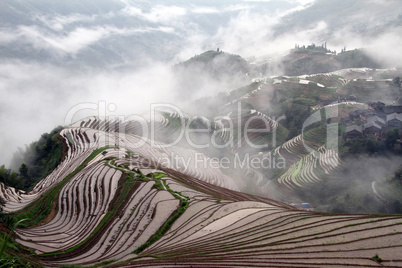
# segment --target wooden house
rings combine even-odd
[[[380,136],[381,134],[382,127],[379,125],[373,122],[369,122],[369,123],[364,124],[364,134],[369,135],[373,135]]]
[[[387,123],[389,127],[402,128],[402,114],[394,113],[387,115]]]
[[[382,127],[384,127],[386,125],[386,121],[383,119],[377,116],[372,116],[367,118],[367,123],[369,123],[373,122],[381,126]]]
[[[363,128],[361,126],[355,125],[351,125],[353,126],[347,126],[346,131],[346,138],[348,139],[352,139],[358,137],[362,137],[363,135]]]

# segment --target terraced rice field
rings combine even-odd
[[[371,257],[377,254],[385,256],[389,261],[382,261],[383,266],[401,265],[401,260],[391,252],[400,252],[400,218],[388,217],[356,216],[345,215],[333,216],[296,211],[260,203],[250,202],[237,202],[218,206],[213,204],[205,203],[194,209],[188,209],[184,215],[186,221],[177,221],[166,236],[143,252],[145,258],[130,262],[126,267],[139,267],[143,265],[173,264],[177,266],[191,265],[205,267],[221,266],[226,267],[341,267],[347,266],[362,267],[380,267]]]
[[[340,165],[340,160],[337,152],[331,149],[326,149],[324,145],[315,152],[313,152],[302,158],[296,163],[291,166],[287,170],[285,174],[278,179],[278,183],[285,186],[289,188],[293,188],[302,187],[306,185],[321,181],[320,175],[324,173],[328,174]]]
[[[257,110],[254,109],[239,116],[232,116],[231,119],[234,124],[235,134],[237,134],[235,138],[236,145],[233,151],[240,152],[255,151],[255,148],[272,147],[277,145],[275,144],[282,144],[290,132],[274,119]],[[237,129],[241,128],[241,134]],[[241,137],[238,137],[238,133],[240,133]]]
[[[283,159],[287,167],[289,167],[299,161],[304,157],[310,154],[309,149],[317,151],[321,147],[325,144],[326,134],[325,128],[319,127],[306,132],[303,134],[299,135],[277,147],[273,151],[260,155],[261,158],[270,158],[271,154],[276,157]]]
[[[236,183],[217,168],[197,166],[195,160],[177,164],[169,158],[170,154],[181,156],[185,159],[194,158],[194,151],[177,147],[167,148],[151,146],[145,141],[141,147],[135,146],[143,140],[134,134],[116,135],[122,128],[95,118],[91,118],[70,126],[61,133],[69,148],[67,156],[56,170],[37,185],[31,193],[24,193],[2,186],[1,194],[7,198],[4,210],[15,213],[31,204],[37,206],[37,199],[55,187],[60,187],[55,199],[54,213],[43,222],[27,228],[16,229],[17,242],[36,251],[35,258],[45,266],[54,267],[65,264],[103,265],[113,267],[349,267],[402,267],[402,216],[366,215],[337,215],[302,211],[280,202],[239,192]],[[326,160],[337,158],[331,151],[319,146],[323,158],[313,159],[298,147],[299,140],[295,139],[278,149],[278,154],[285,155],[285,151],[291,154],[300,152],[294,163],[295,181],[283,178],[284,183],[308,183],[306,176],[312,178],[315,171],[314,164],[325,172],[330,172],[331,162]],[[381,264],[372,258],[377,254],[382,258]],[[208,157],[204,156],[203,160],[208,161]]]
[[[344,72],[330,73],[323,73],[319,74],[307,75],[298,76],[299,78],[318,83],[324,87],[339,87],[345,85],[348,81],[349,80],[343,78],[340,74],[345,74],[347,73],[346,69]]]

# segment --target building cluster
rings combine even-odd
[[[370,103],[368,109],[357,110],[349,113],[349,117],[345,120],[347,125],[346,132],[346,138],[350,139],[358,137],[362,137],[364,135],[371,135],[376,136],[380,138],[384,138],[386,133],[390,130],[397,129],[401,132],[402,128],[402,106],[387,106],[379,101],[375,103]]]

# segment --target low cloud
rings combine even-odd
[[[203,14],[215,14],[220,12],[219,9],[218,9],[214,7],[196,7],[191,10],[192,13]]]
[[[187,13],[185,8],[174,6],[157,5],[153,7],[149,12],[145,12],[141,9],[137,7],[131,6],[126,7],[122,10],[123,14],[129,15],[131,16],[135,16],[153,23],[169,23],[173,20],[177,20],[181,17]]]
[[[64,27],[77,22],[93,22],[100,15],[94,15],[90,16],[77,13],[73,13],[65,16],[55,15],[57,16],[50,16],[40,15],[38,14],[34,16],[34,19],[39,21],[51,29],[57,31],[61,31],[65,28]]]
[[[313,0],[289,1],[285,4],[271,8],[270,4],[279,1],[231,1],[229,5],[217,3],[213,5],[185,3],[168,5],[164,3],[155,4],[120,1],[119,6],[113,12],[97,14],[82,14],[75,11],[70,14],[34,14],[31,19],[32,24],[5,26],[0,27],[0,41],[1,49],[20,47],[34,55],[44,50],[59,60],[66,56],[76,57],[80,66],[78,55],[84,55],[88,51],[93,52],[93,45],[97,45],[108,52],[117,44],[119,49],[129,44],[137,44],[142,38],[141,34],[156,33],[163,33],[160,38],[152,36],[133,53],[133,47],[127,47],[118,55],[124,62],[115,65],[134,66],[136,58],[130,56],[137,53],[144,58],[152,56],[156,58],[168,55],[169,62],[149,61],[146,67],[134,70],[127,67],[123,71],[113,70],[113,66],[95,66],[81,66],[85,71],[76,71],[63,66],[61,59],[59,65],[50,63],[54,58],[44,59],[42,64],[32,59],[14,60],[3,58],[0,64],[0,116],[0,164],[9,161],[16,148],[38,138],[41,133],[49,131],[57,125],[63,124],[65,115],[71,108],[82,102],[97,103],[103,101],[116,104],[116,115],[127,115],[147,111],[151,102],[170,102],[178,105],[180,95],[174,76],[171,72],[171,65],[189,58],[206,50],[219,48],[227,52],[247,57],[286,54],[296,43],[301,44],[317,43],[326,41],[330,49],[339,49],[346,45],[348,49],[366,46],[375,55],[390,64],[400,64],[402,60],[400,53],[402,40],[400,27],[380,33],[368,40],[353,29],[353,25],[342,29],[330,30],[330,22],[322,20],[303,26],[303,30],[295,30],[275,34],[275,28],[288,13],[306,8]],[[208,80],[202,81],[204,87],[192,95],[193,98],[217,94],[225,85]],[[122,27],[121,18],[130,22]],[[155,51],[154,55],[147,55],[148,51]],[[133,36],[133,39],[120,39]],[[108,44],[101,43],[107,39]]]
[[[373,40],[368,44],[367,49],[370,53],[370,54],[376,61],[381,62],[387,66],[402,66],[402,55],[400,52],[402,48],[402,37],[400,33],[402,33],[402,27],[393,30],[382,34],[377,38]]]
[[[49,64],[27,63],[20,61],[8,61],[0,63],[0,94],[4,97],[0,98],[0,137],[0,163],[8,163],[16,149],[37,139],[43,132],[48,132],[58,125],[63,125],[67,116],[72,112],[77,105],[86,104],[97,105],[101,102],[105,103],[106,107],[115,106],[116,110],[96,111],[85,109],[73,114],[73,122],[88,115],[98,115],[106,112],[107,116],[127,116],[135,114],[141,114],[149,110],[152,103],[170,103],[181,106],[205,94],[214,94],[211,90],[221,89],[223,85],[215,82],[201,92],[188,95],[186,99],[180,98],[181,92],[177,82],[177,78],[169,64],[155,62],[151,65],[141,69],[121,71],[103,70],[95,70],[81,71],[71,70]]]
[[[39,46],[45,47],[49,47],[60,50],[67,53],[75,54],[80,50],[101,39],[109,35],[113,32],[113,29],[109,29],[104,27],[99,27],[91,29],[83,28],[78,28],[71,32],[65,37],[55,36],[50,35],[40,31],[40,30],[35,27],[26,27],[24,26],[19,29],[25,37],[28,42],[32,42]]]
[[[150,32],[157,31],[169,33],[173,33],[175,29],[168,27],[160,27],[120,28],[104,25],[106,26],[100,26],[87,28],[79,27],[63,35],[54,34],[36,26],[19,26],[17,30],[12,32],[8,30],[1,31],[0,43],[5,44],[10,44],[14,42],[21,42],[32,45],[34,48],[38,49],[53,50],[58,53],[72,54],[73,55],[95,43],[101,40],[109,37],[113,35],[125,36]]]
[[[215,36],[216,40],[225,40],[221,48],[227,51],[242,55],[244,57],[260,57],[268,55],[274,55],[286,53],[293,47],[295,43],[303,44],[307,44],[318,41],[321,35],[327,31],[327,24],[323,21],[311,25],[307,25],[304,30],[291,32],[275,36],[274,28],[283,16],[283,13],[272,15],[259,14],[249,11],[244,11],[239,13],[237,17],[233,18],[226,26],[221,26]]]

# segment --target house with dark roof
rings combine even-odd
[[[402,113],[402,106],[386,106],[381,109],[385,112],[384,113],[388,115],[394,113],[398,113],[398,114]]]
[[[402,107],[401,105],[397,106],[398,105],[390,106],[385,106],[384,103],[380,102],[375,102],[377,103],[371,103],[370,102],[369,107],[375,111],[376,115],[385,119],[387,115],[395,113],[402,113]]]
[[[378,101],[379,102],[372,102],[368,104],[370,108],[371,108],[376,111],[383,111],[383,109],[385,106],[386,105],[382,102]]]
[[[363,128],[361,126],[355,125],[351,125],[353,126],[347,126],[346,131],[346,138],[348,139],[352,139],[358,137],[362,137],[363,135]]]
[[[364,121],[368,120],[366,119],[368,118],[376,115],[374,111],[370,109],[365,109],[363,110],[357,110],[350,113],[349,114],[350,119],[353,120],[360,118],[361,119]]]
[[[368,135],[373,135],[380,136],[381,134],[382,127],[379,125],[373,122],[369,122],[364,124],[364,133]]]
[[[364,121],[368,120],[366,119],[368,118],[376,115],[374,111],[370,109],[365,109],[367,110],[363,110],[360,114],[360,119]]]
[[[359,118],[359,115],[358,110],[354,111],[349,113],[349,118],[353,121],[355,119]]]
[[[402,113],[394,113],[387,115],[387,122],[388,126],[392,127],[401,128],[402,128]]]
[[[386,125],[386,121],[383,119],[377,116],[374,116],[367,118],[367,123],[369,123],[373,122],[381,126],[382,127],[384,127]]]

